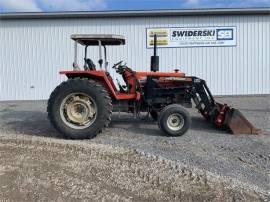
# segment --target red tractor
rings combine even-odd
[[[118,81],[118,87],[114,84],[113,79],[107,70],[108,66],[106,47],[107,45],[125,45],[125,37],[117,35],[72,35],[71,37],[75,42],[75,59],[73,65],[73,71],[63,71],[59,73],[66,75],[68,80],[60,84],[52,93],[48,102],[48,116],[53,126],[67,138],[76,139],[80,139],[93,138],[111,123],[111,116],[113,111],[133,113],[134,117],[138,117],[141,112],[146,112],[151,115],[153,119],[157,121],[160,129],[168,136],[181,136],[191,127],[191,118],[185,107],[192,107],[192,99],[196,107],[205,118],[216,126],[220,128],[230,129],[232,133],[257,133],[257,131],[242,115],[238,110],[232,109],[225,104],[217,103],[214,99],[204,80],[196,77],[188,76],[178,70],[171,72],[159,72],[159,58],[156,54],[157,45],[157,37],[154,35],[154,56],[151,57],[151,71],[147,72],[135,72],[121,61],[111,67],[123,78],[125,85],[121,85]],[[99,46],[99,58],[98,63],[100,68],[98,71],[94,63],[87,55],[88,46]],[[78,44],[85,46],[84,68],[82,71],[77,62],[77,48]],[[104,49],[104,58],[102,58],[102,49]]]

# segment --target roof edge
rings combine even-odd
[[[257,14],[270,15],[270,8],[237,8],[229,9],[225,8],[203,9],[187,9],[153,10],[130,10],[108,11],[83,11],[61,12],[36,12],[2,13],[0,15],[0,19],[4,20],[9,19],[52,19],[61,18],[59,19],[68,18],[95,18],[118,17],[142,17],[175,16],[187,16],[210,15],[255,15]]]

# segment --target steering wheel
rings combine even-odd
[[[121,61],[119,62],[115,64],[114,64],[112,68],[114,68],[114,69],[121,64],[122,64],[123,61]]]

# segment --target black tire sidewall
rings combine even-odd
[[[177,105],[173,104],[175,105],[170,105],[165,108],[160,114],[158,122],[160,129],[168,136],[176,137],[185,134],[190,127],[191,125],[191,116],[190,118],[189,112],[180,105]],[[172,115],[173,114],[179,114],[183,117],[184,121],[184,125],[180,130],[174,131],[169,128],[167,124],[167,121],[170,115]]]

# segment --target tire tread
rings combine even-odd
[[[55,89],[51,94],[49,99],[48,102],[47,108],[48,118],[53,126],[59,131],[61,131],[62,130],[58,127],[57,122],[54,115],[53,108],[53,104],[56,98],[63,88],[69,87],[70,86],[79,84],[80,86],[83,82],[83,85],[88,85],[98,90],[103,98],[105,103],[104,109],[105,113],[105,114],[100,121],[104,123],[102,127],[98,128],[95,133],[96,134],[88,134],[90,135],[86,138],[92,138],[102,132],[104,128],[108,127],[111,121],[112,109],[112,101],[110,96],[109,95],[107,90],[100,84],[93,80],[87,78],[83,78],[78,77],[74,78],[71,78],[66,81],[63,82],[58,86]],[[66,134],[63,134],[65,138],[68,138],[75,139]],[[77,138],[80,139],[85,139],[83,138]]]

